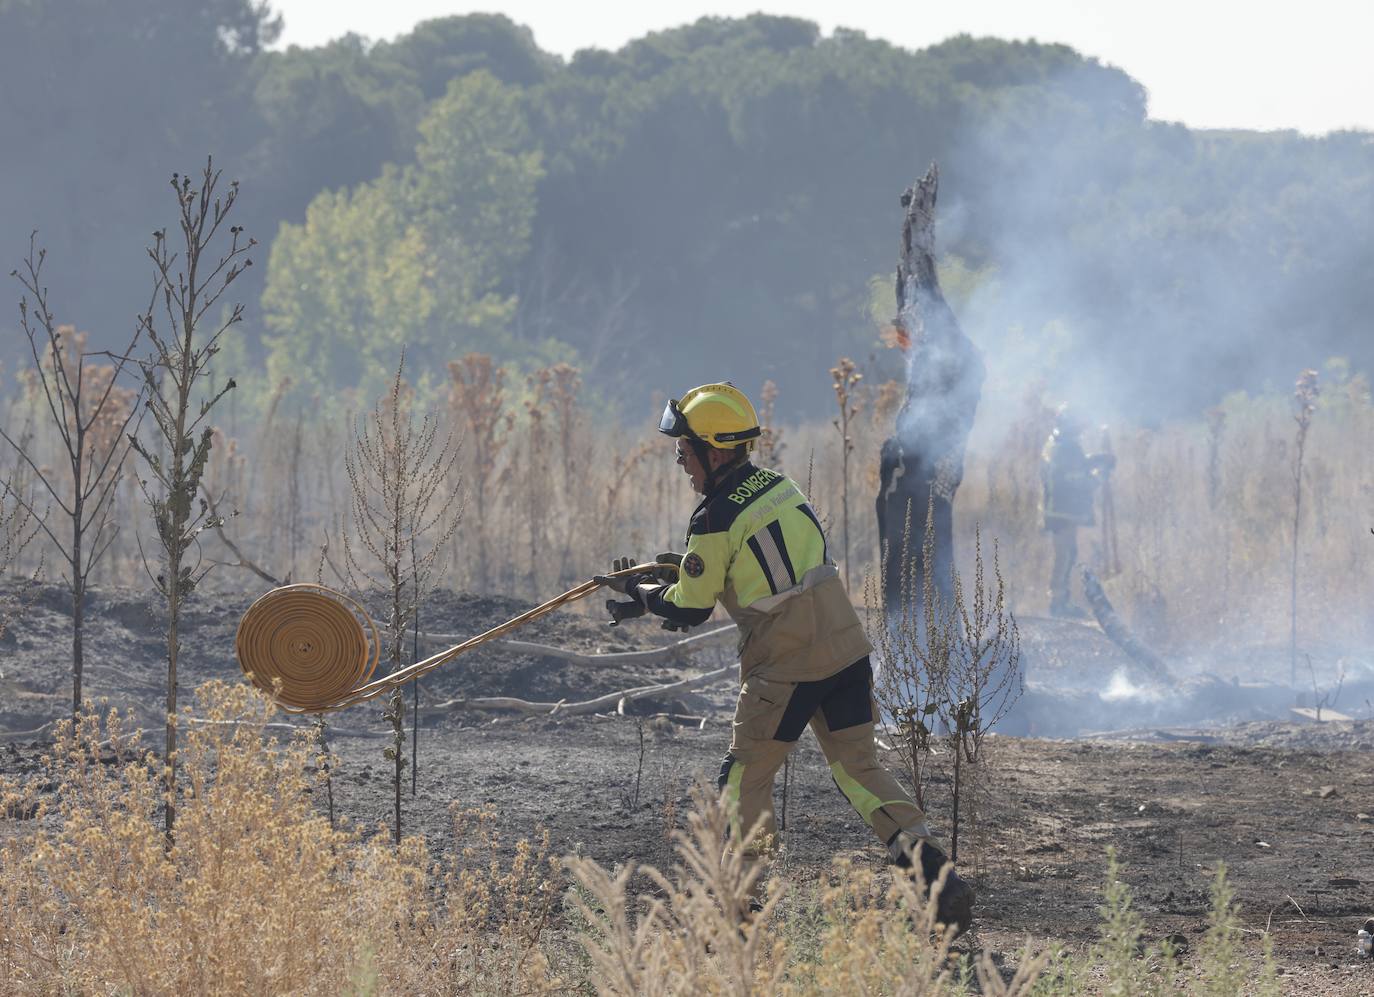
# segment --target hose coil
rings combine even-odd
[[[273,589],[255,601],[241,619],[235,642],[238,661],[251,682],[291,712],[319,712],[333,707],[371,679],[380,658],[380,636],[376,625],[357,601],[321,585],[302,583]]]
[[[431,671],[458,656],[561,607],[593,594],[603,583],[593,578],[495,627],[421,661],[398,668],[392,674],[373,680],[372,676],[380,659],[381,642],[377,625],[356,600],[319,584],[303,583],[275,588],[256,600],[243,615],[236,636],[236,653],[242,669],[254,685],[272,697],[285,712],[297,714],[337,710],[375,698]],[[676,566],[650,562],[611,572],[601,578],[628,576],[667,569],[676,572]]]

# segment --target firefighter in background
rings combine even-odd
[[[1054,555],[1049,588],[1051,616],[1073,619],[1085,619],[1086,613],[1072,602],[1070,592],[1072,570],[1078,558],[1077,533],[1079,527],[1094,525],[1094,490],[1099,481],[1115,467],[1116,457],[1111,454],[1085,454],[1081,442],[1084,425],[1068,406],[1061,406],[1057,413],[1055,426],[1042,451],[1043,509],[1045,530],[1051,535]]]
[[[710,617],[718,600],[739,626],[740,686],[730,744],[720,771],[719,785],[733,811],[735,840],[757,826],[766,838],[776,833],[772,790],[775,776],[808,724],[815,734],[839,789],[886,847],[891,862],[906,869],[918,862],[927,885],[937,879],[949,860],[933,842],[923,813],[877,759],[874,732],[878,712],[872,695],[871,646],[828,551],[822,527],[797,484],[779,472],[754,466],[748,456],[762,430],[749,398],[729,383],[703,385],[668,403],[658,429],[675,441],[676,457],[701,500],[691,518],[684,554],[660,554],[658,560],[679,563],[674,581],[642,575],[596,579],[631,599],[607,604],[615,620],[653,613],[677,628],[700,625]],[[973,892],[951,867],[937,903],[939,920],[963,930],[971,924]],[[627,558],[615,560],[617,570],[637,563]]]

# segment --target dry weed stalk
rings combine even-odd
[[[771,884],[763,893],[762,909],[749,920],[740,920],[755,895],[762,866],[745,858],[743,850],[729,847],[730,816],[714,791],[699,783],[692,791],[695,808],[687,817],[687,830],[672,832],[679,863],[669,876],[650,866],[627,865],[614,874],[590,859],[578,857],[567,859],[568,868],[584,892],[574,894],[574,907],[589,926],[580,939],[594,967],[593,981],[599,994],[632,997],[639,995],[700,994],[747,995],[780,992],[786,965],[784,943],[768,926],[783,893],[779,884]],[[649,878],[659,896],[640,898],[643,909],[636,918],[628,891],[636,873]]]
[[[1121,459],[1113,478],[1123,571],[1109,583],[1110,595],[1144,640],[1195,650],[1234,646],[1237,634],[1280,648],[1276,669],[1291,641],[1292,506],[1294,425],[1289,391],[1226,400],[1223,436],[1213,447],[1207,417],[1163,423],[1144,433],[1130,426],[1112,433]],[[1369,638],[1369,616],[1358,609],[1374,598],[1374,545],[1342,543],[1338,510],[1369,505],[1368,469],[1357,456],[1374,432],[1374,410],[1361,380],[1323,383],[1321,421],[1305,442],[1298,580],[1302,627],[1351,645]],[[969,551],[976,521],[1000,539],[1009,602],[1018,615],[1038,611],[1049,554],[1038,513],[1037,457],[1052,418],[1032,385],[1005,427],[983,420],[959,499],[958,550]],[[604,553],[605,531],[563,528],[603,517],[625,430],[592,418],[587,398],[556,402],[557,380],[550,384],[543,427],[548,448],[557,447],[569,425],[573,446],[548,459],[545,487],[558,497],[556,512],[542,526],[548,544],[537,585],[578,580],[590,561]],[[481,525],[471,513],[462,525],[463,552],[440,568],[441,584],[474,589],[484,569],[488,587],[523,596],[529,588],[524,412],[511,401],[508,381],[491,430],[499,448],[484,489]],[[259,418],[239,435],[247,472],[216,500],[225,515],[237,504],[239,556],[219,556],[229,562],[257,562],[276,578],[285,570],[286,533],[272,539],[270,520],[289,521],[290,488],[284,464],[294,429],[284,408],[273,414],[270,430]],[[638,468],[623,486],[636,492],[636,502],[619,496],[615,510],[622,544],[642,537],[641,550],[672,546],[689,503],[677,469],[668,461]],[[298,529],[314,547],[347,504],[342,473],[332,473],[329,455],[343,452],[343,419],[312,420],[306,415]],[[872,470],[884,391],[870,385],[864,411],[850,426],[850,568],[860,579],[871,566],[872,516],[862,513],[877,492]],[[817,454],[810,495],[841,535],[843,467],[831,416],[787,425],[787,442],[803,478],[808,450]],[[20,394],[6,425],[15,436],[31,403],[44,404],[40,389],[36,397]],[[91,577],[119,570],[124,533]],[[23,567],[52,545],[41,535]],[[274,397],[269,385],[257,403],[268,410]],[[461,410],[453,409],[455,436],[464,430]],[[465,446],[464,475],[473,468],[472,450]],[[630,445],[653,438],[650,427]],[[47,453],[41,425],[37,450]],[[337,534],[329,555],[339,561]],[[970,572],[967,553],[958,566]]]
[[[566,509],[580,492],[573,485],[579,464],[578,454],[585,452],[585,443],[582,438],[585,421],[579,408],[578,399],[582,384],[579,368],[560,362],[547,370],[551,376],[547,392],[547,403],[554,413],[560,449],[559,455],[562,474],[562,504]],[[569,579],[573,537],[576,531],[564,527],[557,576],[560,582]]]
[[[448,364],[451,381],[447,400],[453,422],[462,427],[461,434],[468,456],[468,469],[474,501],[473,514],[477,544],[477,585],[484,589],[490,585],[487,532],[492,520],[488,515],[488,494],[501,452],[504,448],[513,424],[513,417],[504,411],[506,370],[496,366],[489,355],[470,353]]]
[[[583,421],[577,406],[578,397],[582,384],[580,370],[566,363],[560,363],[546,369],[548,380],[546,392],[546,401],[555,414],[560,442],[564,495],[572,495],[576,460],[576,438]]]
[[[361,594],[368,588],[382,588],[390,602],[385,630],[392,673],[401,669],[405,638],[431,580],[439,557],[456,532],[462,514],[457,489],[441,494],[441,488],[452,480],[459,451],[450,433],[440,442],[438,415],[426,412],[417,424],[412,410],[413,394],[403,378],[405,357],[403,351],[388,396],[378,401],[370,415],[354,425],[352,440],[345,453],[345,466],[352,493],[351,530],[345,534],[345,569],[351,588]],[[405,742],[403,689],[394,689],[384,716],[393,724],[393,743],[384,752],[393,765],[394,801],[394,841],[399,845],[402,839],[401,792]]]
[[[242,305],[235,303],[223,320],[206,320],[230,285],[252,262],[245,256],[256,243],[252,238],[241,244],[242,228],[227,221],[239,194],[236,180],[222,196],[216,192],[221,175],[208,159],[195,188],[189,176],[172,175],[170,185],[177,202],[179,238],[177,251],[171,249],[165,229],[156,231],[148,253],[154,271],[154,302],[139,319],[139,330],[147,336],[154,353],[140,362],[147,407],[157,433],[148,445],[131,434],[128,441],[144,462],[152,480],[138,481],[152,516],[161,553],[160,571],[152,579],[167,608],[166,635],[167,661],[165,764],[165,829],[170,847],[176,812],[177,675],[180,650],[180,616],[184,602],[210,569],[190,557],[203,531],[223,524],[202,499],[195,505],[213,441],[213,428],[206,419],[212,408],[236,385],[232,378],[208,397],[198,397],[224,333],[242,320]],[[207,252],[225,227],[230,243],[216,262]]]
[[[913,997],[950,997],[971,993],[961,977],[976,976],[979,993],[1001,997],[1029,997],[1047,962],[1047,955],[1032,956],[1027,947],[1012,978],[1006,981],[987,953],[963,966],[951,948],[954,932],[936,922],[936,900],[947,874],[943,874],[926,897],[918,877],[881,874],[837,859],[817,899],[815,913],[800,912],[798,920],[819,922],[818,936],[806,957],[792,963],[783,994],[889,993]]]
[[[784,887],[775,879],[760,891],[754,880],[759,868],[726,846],[729,814],[710,789],[697,785],[687,830],[672,834],[679,864],[668,876],[651,866],[627,865],[614,874],[587,858],[568,859],[568,866],[581,888],[573,903],[588,926],[580,938],[592,962],[591,981],[597,993],[611,997],[682,994],[736,995],[779,994],[793,996],[843,993],[886,993],[930,997],[968,993],[959,979],[951,947],[953,931],[936,925],[936,902],[927,897],[916,877],[878,873],[838,859],[812,905],[786,905]],[[986,955],[975,966],[982,993],[1001,997],[1028,996],[1047,959],[1026,955],[1008,983]],[[641,875],[655,888],[652,895],[631,898],[631,883]],[[757,894],[763,896],[762,909],[743,920],[740,913]]]
[[[617,453],[604,494],[604,503],[600,513],[601,521],[600,551],[604,554],[611,551],[615,539],[613,533],[618,521],[620,500],[624,489],[638,467],[653,454],[662,452],[657,441],[650,439],[629,453],[621,452]]]
[[[43,501],[57,508],[68,539],[57,536],[58,521],[50,522],[47,507],[41,511],[34,505],[35,495],[23,489],[10,492],[52,543],[65,567],[65,581],[71,596],[73,629],[72,634],[73,716],[82,703],[84,613],[86,592],[91,572],[108,552],[119,530],[113,514],[114,500],[129,450],[124,438],[138,411],[137,393],[119,385],[140,334],[136,328],[122,354],[87,354],[84,336],[70,326],[56,326],[42,274],[47,250],[38,249],[34,232],[22,270],[10,272],[21,284],[20,317],[32,360],[28,383],[35,396],[40,393],[62,447],[63,474],[39,460],[32,451],[32,438],[21,433],[18,440],[2,425],[0,434],[45,493]],[[88,366],[90,356],[105,356],[109,365]]]
[[[527,585],[530,592],[541,592],[542,567],[548,556],[547,526],[550,507],[548,490],[550,482],[549,437],[546,415],[554,376],[551,368],[542,368],[526,376],[527,396],[522,403],[526,414],[524,455],[521,468],[522,478],[519,488],[519,499],[524,512],[529,545],[526,559]]]
[[[470,992],[474,981],[486,980],[491,993],[540,993],[556,988],[558,982],[541,943],[561,904],[565,883],[560,860],[552,855],[549,836],[545,830],[534,843],[525,838],[516,843],[512,856],[498,830],[496,809],[490,805],[480,808],[453,808],[454,840],[462,845],[447,861],[443,877],[444,904],[426,946],[437,973],[423,973],[417,978],[415,992],[442,983],[441,992]]]
[[[1225,409],[1220,406],[1215,406],[1205,411],[1204,418],[1207,431],[1207,457],[1206,474],[1208,506],[1215,511],[1221,494],[1222,482],[1222,462],[1221,455],[1227,420]]]
[[[678,863],[669,874],[631,865],[614,873],[584,857],[566,860],[579,886],[567,894],[544,837],[509,848],[497,832],[494,808],[454,811],[455,850],[436,866],[418,837],[392,848],[388,836],[332,827],[315,805],[329,761],[311,726],[283,743],[269,734],[273,705],[246,684],[208,683],[183,717],[181,834],[168,852],[158,818],[161,768],[116,713],[62,722],[41,769],[25,783],[0,774],[0,910],[0,993],[422,993],[783,994],[879,993],[909,995],[1158,994],[1175,992],[1172,962],[1139,958],[1142,925],[1111,855],[1099,943],[1084,960],[1022,954],[1009,981],[985,954],[972,965],[976,991],[916,878],[836,862],[812,892],[768,885],[762,911],[743,923],[738,914],[755,894],[757,867],[726,846],[729,815],[711,790],[698,786],[687,830],[672,832]],[[1257,974],[1243,965],[1235,898],[1218,868],[1207,930],[1198,941],[1190,992],[1278,994],[1270,944]],[[562,949],[561,916],[578,937],[588,962],[580,964]],[[642,874],[655,892],[633,897],[635,877]]]
[[[911,518],[908,512],[899,552],[900,597],[894,606],[886,599],[880,582],[871,575],[866,582],[866,627],[878,658],[873,693],[883,712],[891,716],[896,726],[895,746],[919,807],[928,809],[928,791],[936,766],[937,742],[934,723],[948,695],[954,629],[950,609],[942,605],[932,577],[934,535],[929,516],[923,542],[926,548],[919,578],[916,569],[917,560],[911,553]],[[889,549],[884,558],[895,556]]]
[[[41,526],[31,511],[32,501],[20,502],[16,493],[25,486],[16,468],[4,481],[0,481],[0,581],[18,565],[26,550],[40,532]],[[23,613],[37,596],[39,579],[42,575],[43,562],[40,556],[38,565],[27,579],[27,591],[0,595],[0,638],[4,637],[7,630]]]
[[[1298,567],[1303,489],[1303,468],[1308,436],[1319,395],[1318,376],[1316,370],[1308,369],[1301,372],[1296,381],[1293,398],[1296,433],[1292,475],[1293,490],[1292,550],[1290,564],[1290,684],[1296,687],[1297,654]]]
[[[1018,625],[1006,604],[1004,580],[1000,569],[997,542],[993,544],[992,585],[986,583],[980,528],[975,528],[974,549],[974,575],[971,600],[956,572],[952,587],[954,595],[953,618],[960,631],[953,645],[956,653],[948,674],[949,684],[942,718],[950,735],[954,768],[951,844],[950,860],[957,861],[961,821],[961,790],[967,785],[973,805],[967,810],[971,827],[978,832],[976,803],[988,771],[983,767],[986,735],[1006,716],[1024,691]]]
[[[370,838],[350,828],[334,828],[312,803],[328,786],[329,759],[313,725],[282,744],[267,731],[276,709],[246,684],[210,683],[198,690],[194,710],[185,710],[181,773],[188,788],[179,811],[177,840],[167,852],[157,814],[162,788],[160,766],[116,712],[102,719],[91,711],[61,725],[43,767],[26,785],[0,775],[0,818],[21,817],[0,842],[0,993],[236,993],[291,994],[535,993],[565,990],[542,947],[565,885],[545,838],[508,847],[495,830],[493,810],[457,812],[454,820],[459,849],[437,868],[418,837],[395,849],[384,832]]]
[[[839,410],[838,416],[832,423],[841,437],[841,468],[840,483],[844,577],[847,588],[851,577],[850,564],[850,518],[849,513],[850,483],[849,462],[855,445],[851,433],[851,424],[860,411],[856,390],[863,377],[852,360],[844,356],[830,372]]]
[[[932,552],[935,541],[931,515],[926,517],[920,598],[915,598],[914,560],[907,555],[900,570],[901,596],[895,609],[887,605],[873,577],[868,580],[867,593],[870,637],[881,661],[875,677],[875,698],[896,723],[898,753],[906,768],[917,803],[925,809],[929,785],[939,755],[952,768],[951,859],[957,861],[965,789],[976,801],[985,773],[983,762],[986,735],[1006,716],[1023,691],[1018,627],[1007,605],[996,543],[993,550],[992,585],[986,579],[980,529],[974,529],[974,579],[970,593],[956,569],[950,581],[951,600],[946,601],[935,583]],[[970,815],[976,831],[976,803]]]
[[[784,431],[775,423],[775,406],[779,391],[776,383],[771,380],[765,380],[760,391],[758,413],[761,429],[761,433],[756,446],[756,463],[765,468],[781,469],[782,456],[785,446],[783,441]]]

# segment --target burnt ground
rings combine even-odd
[[[1029,692],[1005,727],[1018,733],[1077,732],[1075,737],[993,736],[977,834],[964,831],[962,863],[979,891],[975,944],[1012,958],[1027,940],[1081,947],[1094,941],[1108,846],[1117,851],[1151,941],[1176,933],[1193,942],[1204,931],[1211,874],[1224,862],[1241,906],[1248,950],[1258,959],[1260,932],[1269,925],[1289,993],[1374,994],[1374,965],[1354,958],[1354,931],[1374,909],[1374,719],[1343,699],[1354,721],[1305,726],[1287,722],[1273,690],[1245,691],[1235,673],[1181,678],[1170,694],[1133,691],[1130,665],[1094,627],[1027,618],[1020,622]],[[506,713],[454,712],[427,720],[421,729],[418,793],[405,798],[407,831],[423,833],[437,852],[451,843],[449,805],[496,805],[500,829],[512,840],[547,827],[556,851],[580,850],[608,864],[632,860],[668,865],[667,822],[675,812],[679,827],[692,779],[714,775],[728,740],[733,678],[644,708],[705,717],[703,726],[632,716],[520,717]],[[422,688],[425,702],[488,695],[577,700],[719,667],[721,652],[705,652],[688,664],[658,668],[588,667],[544,657],[481,649],[433,673]],[[92,595],[86,643],[89,694],[139,708],[149,726],[157,724],[165,667],[157,613],[146,596],[107,588]],[[60,589],[45,586],[24,618],[0,642],[0,731],[29,731],[62,712],[70,698],[69,615]],[[837,851],[877,867],[881,850],[834,787],[814,740],[807,734],[794,757],[787,806],[784,876],[799,886],[812,882]],[[370,704],[334,715],[335,801],[341,815],[367,827],[390,820],[390,765],[382,756],[380,705]],[[234,629],[251,593],[198,596],[186,617],[182,687],[241,675],[232,654]],[[561,612],[520,631],[519,639],[587,651],[621,650],[663,641],[665,635],[649,622],[609,629],[596,617]],[[474,634],[529,607],[517,600],[438,593],[425,605],[426,626],[447,633]],[[0,748],[0,773],[30,770],[43,746],[41,738],[9,738]],[[1248,649],[1242,657],[1246,680],[1263,679],[1285,659],[1267,649]],[[948,833],[947,785],[936,785],[931,823]]]

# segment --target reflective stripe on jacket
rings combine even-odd
[[[861,623],[828,555],[823,529],[796,483],[778,472],[745,464],[730,472],[694,512],[687,536],[687,547],[678,581],[650,596],[647,607],[663,616],[675,616],[673,611],[710,610],[719,601],[740,627],[739,657],[742,677],[767,664],[771,678],[807,682],[833,675],[872,651]]]

